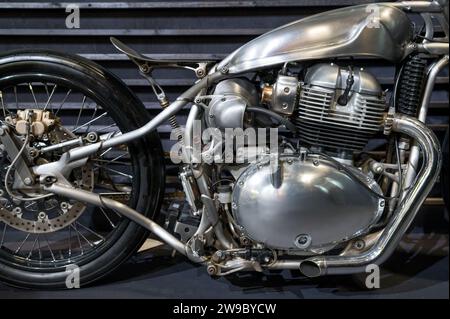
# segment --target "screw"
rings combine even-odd
[[[197,69],[197,71],[196,72],[198,77],[202,77],[204,74],[204,70],[202,69]]]
[[[385,206],[385,202],[384,201],[380,201],[380,205],[379,203],[380,207],[384,207]]]
[[[287,95],[290,91],[289,87],[285,87],[284,90],[284,91]]]
[[[314,166],[318,166],[319,165],[319,161],[317,160],[313,160],[313,164]]]
[[[296,238],[296,242],[295,243],[298,248],[304,249],[310,246],[311,240],[310,236],[305,234],[306,235],[300,235]]]
[[[356,241],[355,241],[353,245],[355,249],[360,250],[362,250],[365,246],[365,242],[362,240],[358,240]]]
[[[223,66],[220,71],[221,73],[226,74],[230,71],[229,70],[227,66]]]
[[[32,185],[32,179],[28,177],[27,176],[24,180],[24,184],[30,186],[28,185]]]

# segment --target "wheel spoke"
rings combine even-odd
[[[95,164],[93,165],[97,168],[93,170],[97,170],[101,168],[117,174],[128,178],[131,180],[133,179],[133,176],[119,171],[102,165]]]
[[[35,101],[36,108],[40,108],[38,107],[38,103],[34,92],[33,87],[31,83],[28,83],[29,88],[31,93],[33,97],[34,103]]]
[[[81,116],[81,115],[83,111],[86,99],[86,96],[83,96],[82,104],[81,105],[77,119],[75,126],[76,127],[78,126]]]
[[[101,239],[103,241],[105,238],[99,234],[88,227],[82,224],[77,221],[75,223],[80,226],[84,229]]]
[[[45,111],[50,102],[55,91],[57,87],[57,85],[55,84],[49,96],[45,105],[43,109]],[[47,89],[47,86],[46,87]]]
[[[105,131],[110,128],[116,126],[115,122],[114,124],[109,125],[102,128],[98,130],[97,131],[97,132],[101,132]]]
[[[105,211],[102,207],[99,207],[101,212],[102,212],[105,217],[109,223],[113,228],[116,228],[116,226],[111,220]]]
[[[31,257],[37,242],[39,237],[39,233],[36,237],[35,242],[34,240],[33,245],[27,257],[26,258],[26,259],[30,259],[30,257]]]
[[[72,89],[69,89],[66,94],[64,98],[63,99],[63,100],[55,113],[55,116],[58,115],[59,112],[69,96],[72,91]]]
[[[72,130],[73,134],[75,132],[81,128],[88,126],[88,129],[87,127],[86,132],[88,132],[89,128],[92,123],[105,116],[106,114],[107,116],[107,112],[105,112],[103,113],[97,117],[93,119],[92,119],[84,124],[80,126],[79,126]]]
[[[52,258],[52,262],[56,262],[56,259],[54,255],[53,250],[52,250],[47,237],[48,236],[44,235],[46,242],[48,248]]]
[[[83,254],[83,252],[82,247],[80,239],[80,235],[91,247],[94,247],[94,244],[90,241],[79,231],[78,230],[76,226],[70,225],[76,232],[77,234],[80,246],[80,248]]]
[[[25,238],[18,247],[15,252],[15,254],[18,254],[25,243],[29,237],[31,233],[28,233]]]
[[[94,120],[93,120],[96,116],[98,110],[98,106],[96,103],[93,114],[91,118],[91,121],[87,123],[89,123],[88,127],[87,127],[85,132],[89,132],[90,127],[92,122],[96,121]],[[106,112],[103,113],[106,114]],[[103,115],[104,114],[100,115],[103,116]]]

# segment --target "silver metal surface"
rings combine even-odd
[[[206,115],[206,119],[208,126],[221,129],[230,128],[243,128],[244,113],[247,106],[255,106],[258,104],[256,87],[250,81],[241,78],[237,79],[229,79],[219,82],[216,87],[213,94],[214,95],[209,104],[209,110]]]
[[[62,155],[59,161],[33,167],[34,174],[43,175],[47,174],[56,175],[60,174],[64,175],[73,168],[84,165],[87,157],[96,153],[101,150],[123,144],[139,138],[151,132],[173,115],[179,111],[197,95],[202,89],[207,88],[210,84],[224,77],[216,72],[207,76],[196,83],[185,92],[177,99],[145,125],[135,130],[122,134],[114,136],[109,139],[88,145],[72,149]]]
[[[379,264],[383,263],[392,253],[395,249],[416,215],[432,188],[439,175],[441,163],[441,150],[439,141],[432,131],[417,119],[403,115],[395,115],[393,122],[393,131],[405,134],[415,139],[423,150],[424,158],[424,162],[423,167],[418,176],[416,182],[410,189],[400,205],[397,208],[376,243],[368,250],[362,254],[351,256],[321,256],[313,257],[298,263],[299,268],[305,275],[313,277],[328,274],[344,274],[364,272],[367,265],[372,263]]]
[[[385,97],[377,80],[369,73],[362,70],[352,70],[354,82],[350,89],[347,105],[338,104],[339,97],[344,93],[350,72],[347,68],[342,68],[334,64],[317,64],[308,69],[300,93],[298,114],[291,120],[298,126],[300,138],[311,145],[342,150],[362,150],[371,136],[378,132],[383,121],[383,114],[386,108]]]
[[[191,260],[197,262],[205,262],[204,258],[193,255],[188,247],[159,225],[143,215],[124,204],[109,198],[101,196],[95,193],[69,187],[64,184],[54,183],[43,188],[47,191],[52,192],[61,196],[88,203],[93,205],[111,209],[147,229],[164,242],[166,243],[183,255],[187,256]]]
[[[365,56],[381,58],[394,62],[399,62],[407,53],[407,44],[411,41],[412,29],[410,20],[402,10],[387,3],[382,4],[362,5],[335,10],[311,16],[291,23],[264,34],[233,52],[218,65],[217,70],[223,70],[233,74],[249,71],[293,61],[299,61],[311,59],[333,58],[345,56]]]
[[[421,104],[419,110],[418,120],[425,124],[428,111],[428,107],[430,103],[431,97],[436,79],[439,73],[448,65],[450,56],[446,55],[433,65],[429,71],[425,88],[423,95]],[[420,154],[420,150],[417,142],[414,142],[411,148],[407,167],[404,178],[403,189],[406,190],[410,187],[414,180],[417,174],[417,168],[419,161]],[[407,194],[403,193],[403,197]]]
[[[325,159],[310,154],[304,160],[296,156],[281,156],[279,160],[282,174],[282,184],[277,188],[271,185],[271,169],[268,160],[263,160],[249,166],[239,178],[233,191],[232,211],[237,224],[243,227],[244,233],[254,241],[262,243],[270,248],[289,249],[298,250],[298,245],[296,240],[299,235],[308,235],[311,239],[311,243],[305,250],[312,251],[330,248],[335,244],[349,239],[364,233],[369,226],[378,219],[383,210],[384,201],[376,196],[345,173],[337,169],[334,164]],[[378,185],[358,171],[354,171],[358,177],[376,192],[380,192]]]
[[[294,111],[297,105],[296,104],[298,98],[299,84],[297,77],[293,76],[279,75],[273,87],[273,91],[271,99],[270,107],[272,111],[282,114],[287,115],[291,115]]]
[[[189,169],[188,167],[183,167],[181,172],[179,176],[186,198],[187,201],[194,213],[195,215],[199,210],[198,206],[197,208],[196,197],[193,188],[192,177],[192,173]]]
[[[205,208],[204,213],[206,213],[210,223],[214,229],[217,237],[220,243],[222,244],[223,248],[230,249],[237,247],[228,237],[224,235],[223,229],[223,225],[219,218],[219,215],[216,208],[213,200],[209,197],[205,195],[202,195],[201,198]]]

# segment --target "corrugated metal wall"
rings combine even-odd
[[[0,2],[0,52],[22,48],[40,48],[60,50],[78,54],[93,60],[107,68],[122,78],[144,102],[150,113],[155,114],[159,111],[159,107],[145,80],[140,77],[133,63],[127,60],[125,56],[117,53],[109,41],[109,36],[115,36],[139,51],[155,58],[175,58],[220,59],[241,45],[264,32],[284,24],[318,12],[355,4],[370,3],[375,1],[339,0],[332,1],[326,0],[280,0],[178,1],[165,1],[119,2],[105,1],[100,2],[84,1],[77,1],[80,7],[81,19],[81,29],[66,29],[65,24],[67,3],[31,1],[23,2]],[[448,125],[448,69],[439,78],[433,95],[428,122],[441,138]],[[157,73],[172,100],[193,83],[191,73],[171,70]],[[392,89],[394,69],[382,60],[368,60],[360,62],[366,65],[368,70],[376,75],[385,89]],[[165,125],[159,129],[167,150],[168,144],[169,125]],[[169,181],[175,182],[176,169],[169,170]],[[179,116],[180,122],[184,122],[187,112],[183,111]],[[432,196],[439,196],[436,191]]]

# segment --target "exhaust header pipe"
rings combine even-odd
[[[439,142],[434,133],[420,121],[414,118],[408,116],[396,114],[393,119],[392,128],[393,131],[405,134],[415,139],[422,150],[423,156],[423,166],[414,184],[404,198],[399,204],[390,220],[383,231],[378,241],[367,251],[359,255],[351,256],[323,256],[313,257],[296,263],[302,273],[306,276],[311,277],[315,277],[328,274],[348,274],[364,272],[367,265],[371,264],[375,264],[379,265],[388,259],[395,249],[406,231],[411,224],[424,201],[434,185],[440,171],[441,163],[441,150]],[[280,264],[270,268],[277,268],[283,266]],[[291,261],[290,266],[294,266]]]

